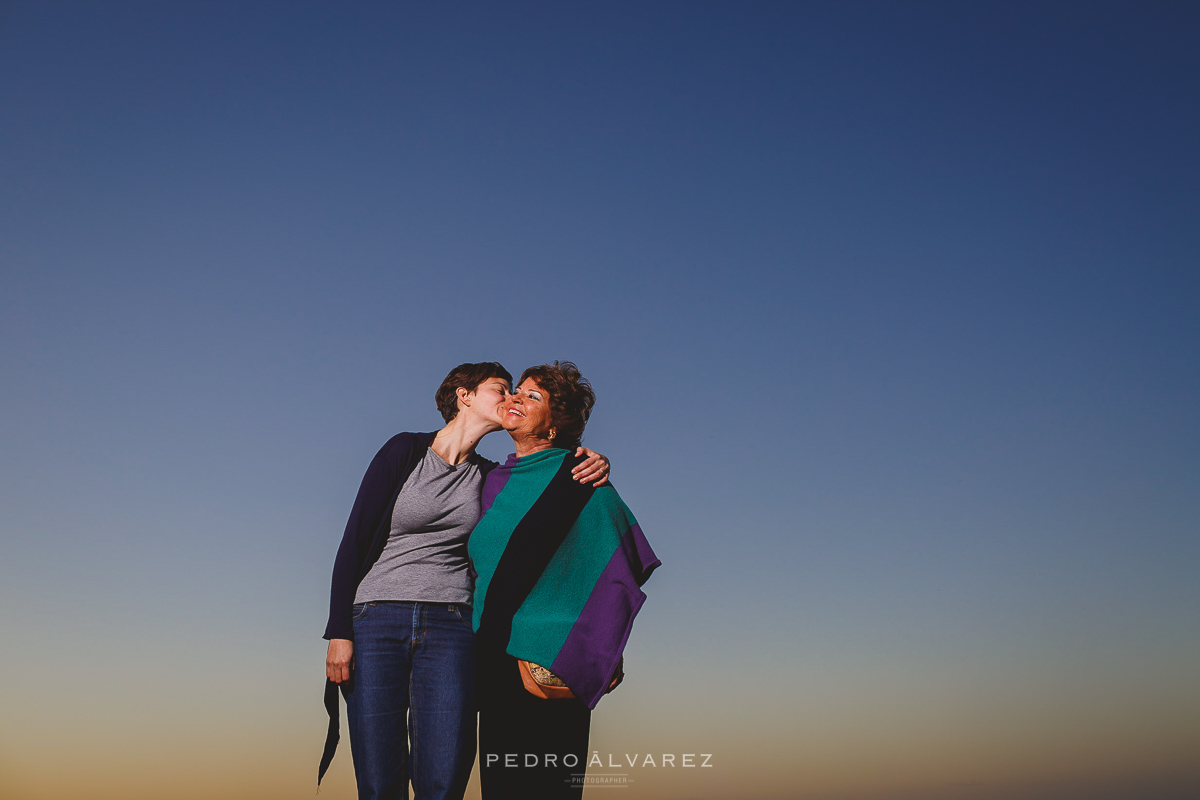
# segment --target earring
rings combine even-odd
[[[549,439],[552,440],[555,438],[556,434],[556,430],[552,429],[549,434]]]

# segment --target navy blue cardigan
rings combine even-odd
[[[390,533],[392,512],[398,495],[407,478],[424,457],[436,433],[400,433],[390,439],[373,458],[362,481],[335,559],[330,597],[330,610],[324,639],[353,639],[353,605],[358,586],[382,553]],[[339,737],[338,685],[327,679],[324,701],[329,718],[327,736],[318,774],[318,787],[335,753]],[[480,458],[480,472],[484,478],[497,463]]]
[[[436,433],[400,433],[390,439],[373,458],[362,481],[335,559],[330,597],[330,610],[324,638],[353,640],[352,620],[354,599],[359,584],[379,558],[390,534],[392,512],[398,495],[408,477],[425,456]],[[484,478],[497,463],[480,458],[480,470]]]

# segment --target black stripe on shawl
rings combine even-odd
[[[570,471],[583,459],[568,455],[541,495],[515,527],[488,585],[477,635],[481,641],[503,649],[507,647],[511,634],[513,617],[532,590],[594,492],[594,487],[574,481]]]

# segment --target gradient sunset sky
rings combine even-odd
[[[711,753],[712,768],[632,767],[628,789],[589,789],[588,797],[669,800],[1179,800],[1200,796],[1200,9],[1195,3],[616,2],[578,3],[27,3],[0,3],[0,797],[10,800],[269,800],[312,797],[323,734],[324,627],[332,560],[363,469],[392,433],[440,426],[432,395],[448,369],[463,361],[500,360],[513,371],[557,358],[576,361],[599,395],[584,443],[612,457],[614,482],[662,559],[626,655],[627,680],[593,715],[593,747],[604,757]],[[355,796],[346,737],[320,798]],[[510,441],[498,433],[480,451],[503,459]]]

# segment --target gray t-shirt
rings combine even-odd
[[[468,560],[467,541],[481,514],[480,498],[482,479],[477,455],[456,466],[449,465],[430,448],[402,486],[394,506],[389,537],[379,558],[360,583],[355,596],[355,603],[378,601],[405,601],[471,604],[473,589]]]

